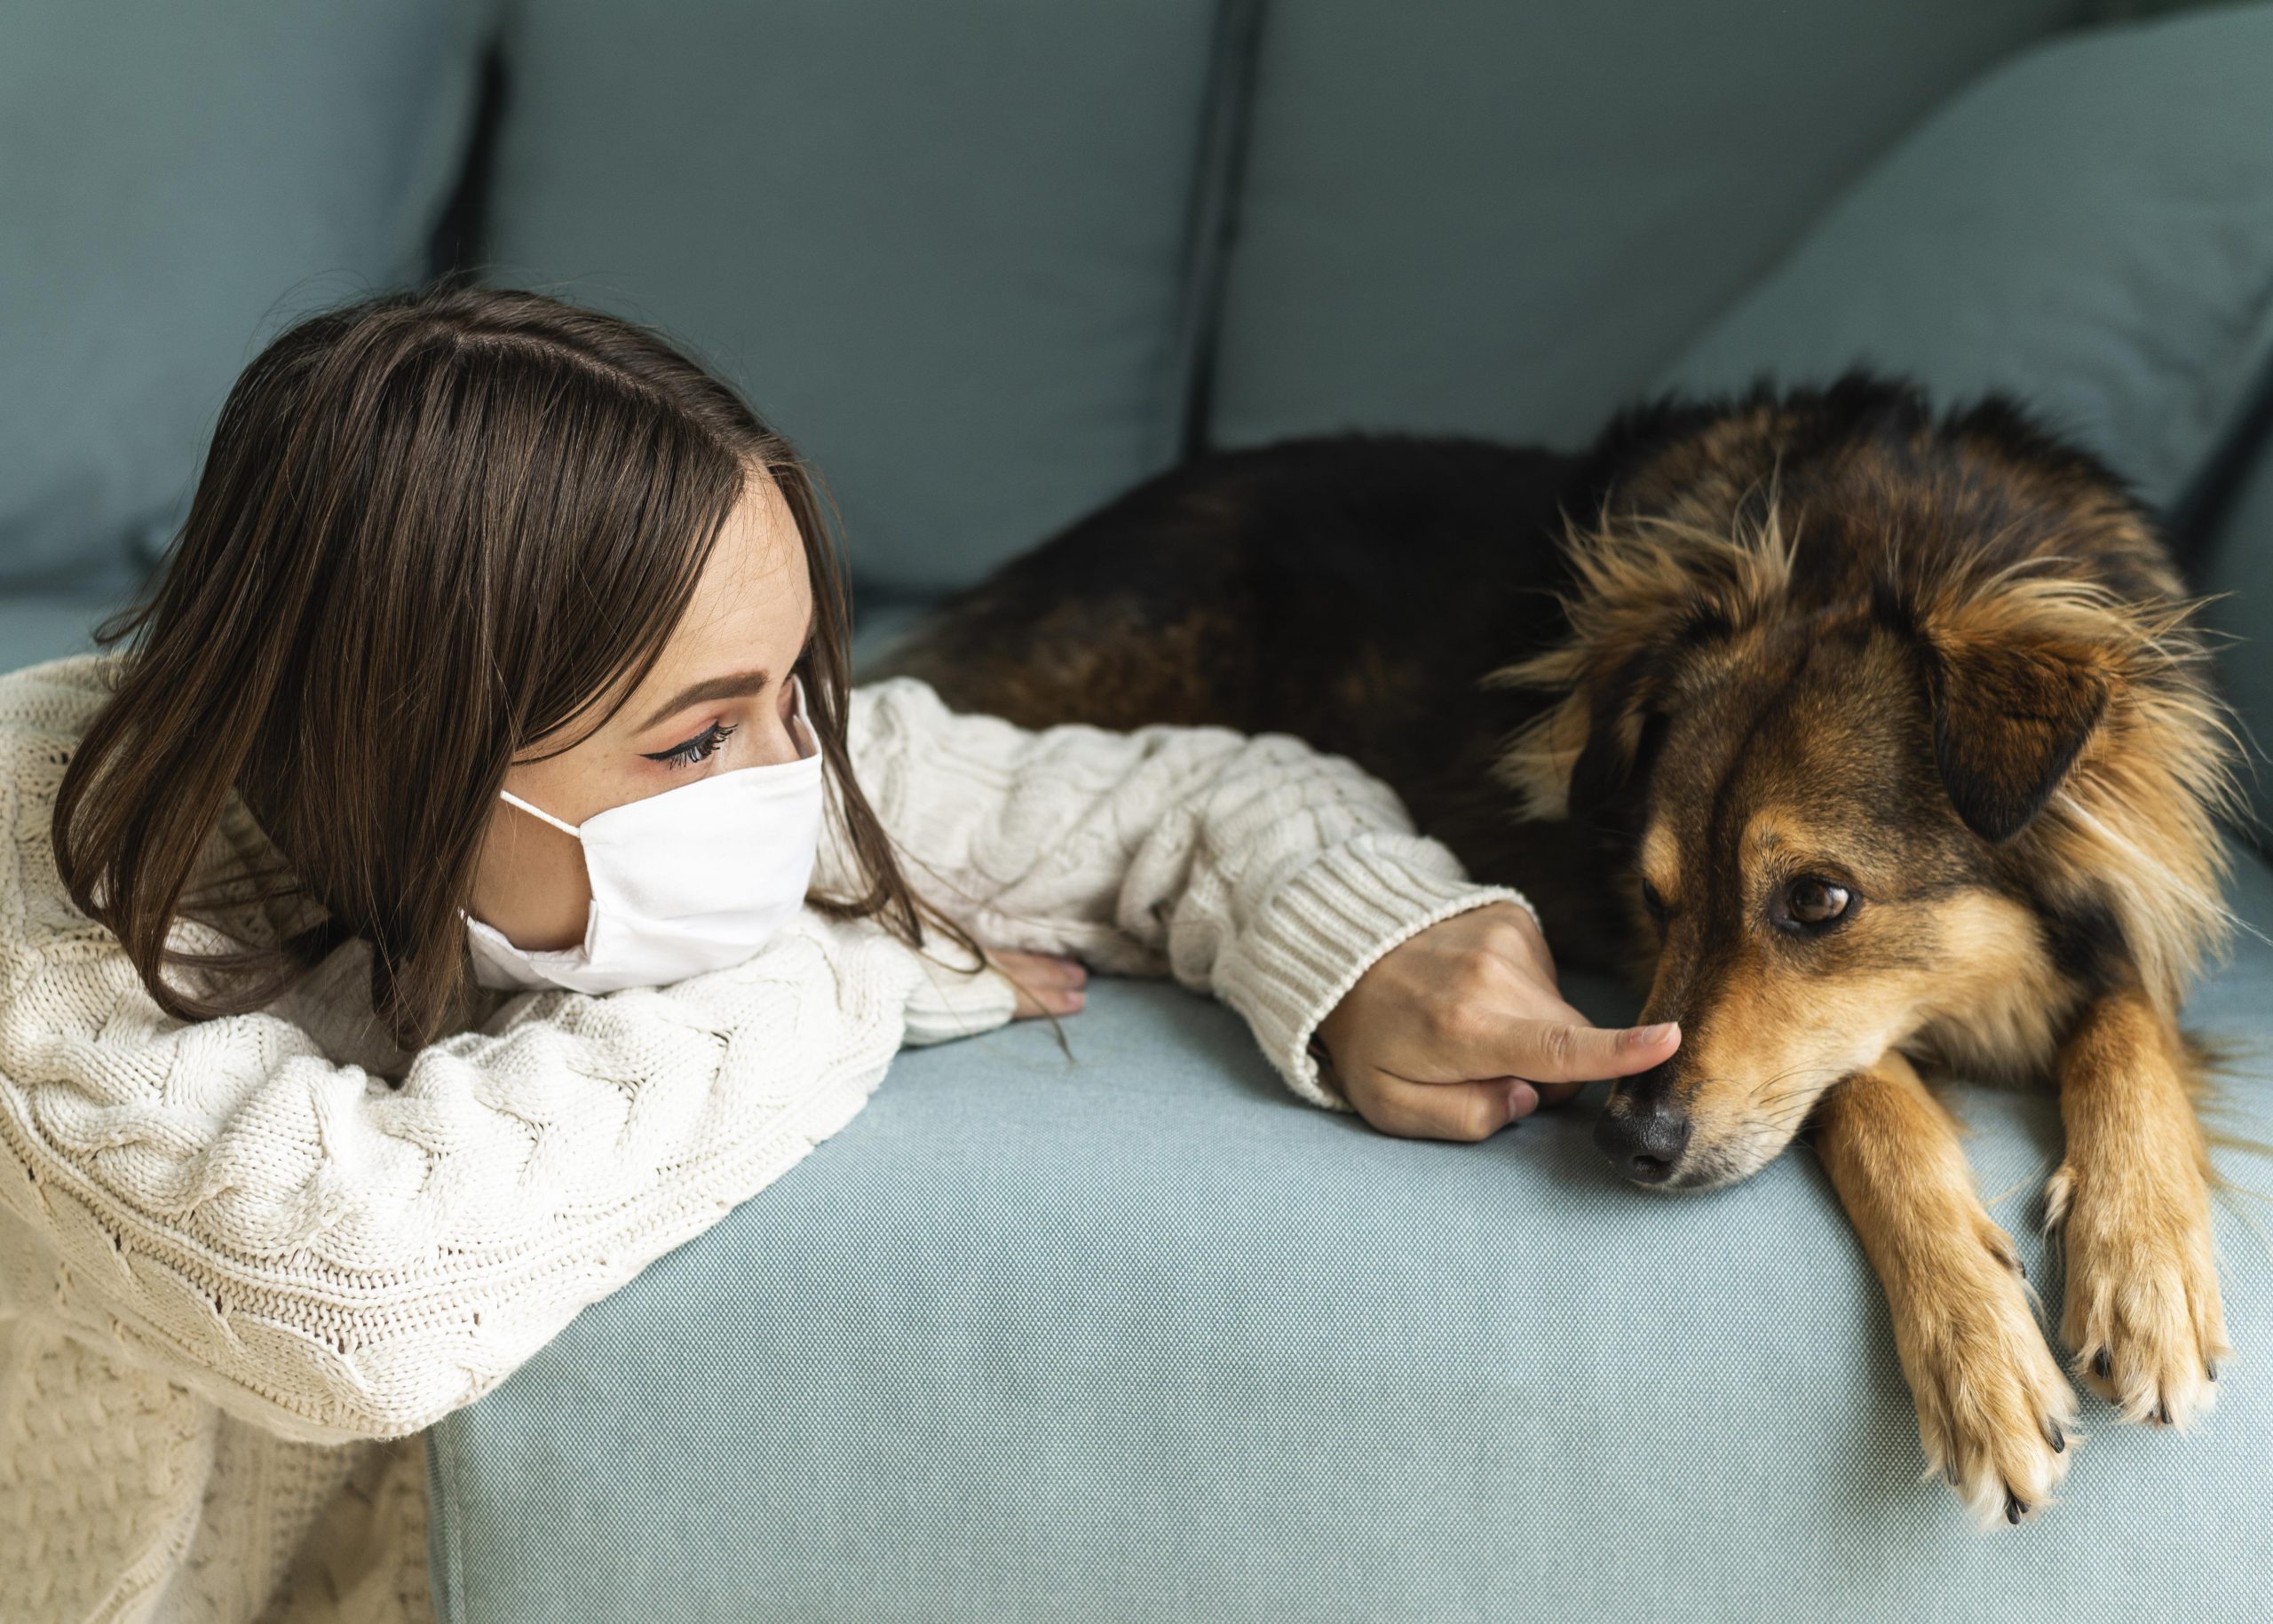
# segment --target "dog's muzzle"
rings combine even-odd
[[[1595,1141],[1622,1175],[1639,1184],[1660,1184],[1672,1176],[1689,1142],[1692,1125],[1685,1111],[1674,1100],[1665,1066],[1622,1081],[1614,1089],[1595,1129]]]

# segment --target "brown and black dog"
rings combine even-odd
[[[1478,876],[1523,889],[1565,963],[1624,963],[1649,989],[1643,1021],[1680,1020],[1685,1037],[1673,1061],[1612,1088],[1596,1137],[1627,1177],[1667,1189],[1707,1189],[1748,1176],[1807,1130],[1887,1291],[1927,1458],[1989,1525],[2043,1505],[2072,1457],[2078,1399],[2033,1315],[2014,1247],[1978,1199],[1954,1121],[1923,1076],[2056,1081],[2068,1147],[2048,1185],[2047,1229],[2065,1245],[2064,1339],[2079,1378],[2134,1420],[2182,1427],[2210,1405],[2226,1342],[2213,1239],[2199,1056],[2176,1024],[2183,987],[2225,933],[2223,820],[2236,813],[2235,749],[2182,586],[2150,517],[2110,471],[1997,398],[1937,416],[1913,386],[1857,373],[1827,386],[1630,410],[1578,457],[1452,438],[1347,434],[1205,456],[1141,486],[942,606],[887,664],[931,681],[951,704],[1030,725],[1209,724],[1296,734],[1381,775]]]

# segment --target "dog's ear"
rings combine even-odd
[[[2109,679],[2087,651],[2043,643],[1937,637],[1929,642],[1927,674],[1932,708],[1936,760],[1944,786],[1964,823],[1992,844],[2009,840],[2036,817],[2071,767],[2103,715],[2110,697]]]
[[[1597,693],[1592,707],[1585,744],[1572,768],[1567,799],[1569,816],[1584,823],[1616,820],[1628,800],[1628,792],[1645,781],[1666,733],[1670,717],[1658,709],[1638,708],[1643,698],[1631,685],[1619,685],[1609,693]]]
[[[1626,783],[1634,763],[1633,741],[1622,730],[1620,707],[1598,694],[1591,706],[1585,744],[1572,767],[1567,793],[1570,815],[1581,820],[1591,820]]]

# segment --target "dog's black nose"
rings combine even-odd
[[[1658,1184],[1669,1176],[1690,1139],[1691,1124],[1685,1113],[1661,1097],[1625,1099],[1618,1111],[1605,1110],[1595,1129],[1595,1141],[1621,1174],[1637,1182]]]

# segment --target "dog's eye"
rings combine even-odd
[[[1652,919],[1662,921],[1666,914],[1666,907],[1661,895],[1645,876],[1641,882],[1641,896],[1645,909]]]
[[[1851,897],[1848,888],[1818,878],[1803,878],[1794,882],[1785,891],[1783,911],[1794,924],[1810,929],[1827,925],[1845,915],[1850,907]]]

